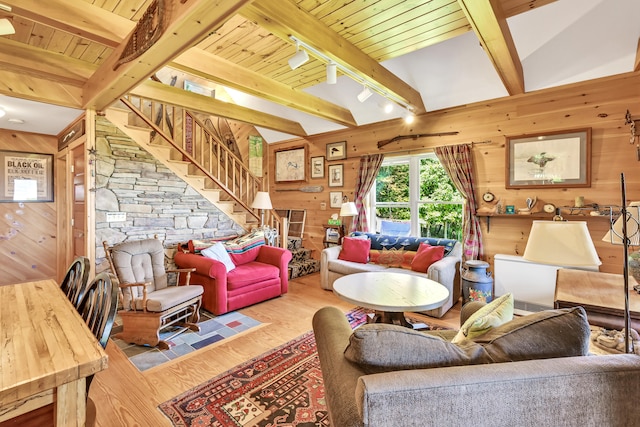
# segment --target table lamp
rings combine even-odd
[[[347,197],[345,196],[344,195],[340,211],[340,217],[350,217],[357,216],[358,212],[354,202],[349,202]],[[343,230],[342,235],[344,236],[345,234],[344,225],[343,226]],[[344,224],[344,220],[343,223]]]
[[[531,230],[523,256],[524,259],[538,263],[564,266],[568,267],[583,268],[598,266],[602,264],[596,252],[595,247],[588,230],[586,221],[533,221]]]
[[[265,226],[264,225],[264,209],[273,209],[269,194],[268,192],[258,191],[250,207],[254,209],[259,209],[261,212],[261,227]]]

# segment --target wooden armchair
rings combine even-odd
[[[198,285],[189,285],[190,275],[195,269],[165,270],[164,259],[164,249],[161,242],[156,239],[122,242],[110,248],[106,240],[103,244],[112,271],[118,280],[122,298],[123,309],[119,312],[124,330],[115,336],[131,344],[157,346],[163,349],[169,348],[169,341],[177,335],[189,329],[199,332],[199,316],[203,287]],[[184,283],[180,286],[168,286],[167,273],[186,274],[181,282],[178,276],[176,283]],[[167,330],[167,336],[160,337],[160,330]]]

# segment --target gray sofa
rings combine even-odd
[[[320,273],[321,279],[321,287],[328,290],[332,290],[334,281],[339,278],[349,274],[380,271],[390,271],[413,275],[422,276],[440,283],[448,289],[450,294],[449,299],[440,307],[423,313],[440,319],[460,297],[460,290],[459,273],[462,256],[462,246],[460,242],[444,239],[404,237],[357,232],[351,235],[368,237],[372,242],[371,247],[373,251],[391,248],[401,248],[407,252],[415,252],[421,242],[427,242],[433,245],[446,245],[446,256],[441,260],[434,263],[428,268],[426,273],[417,272],[407,268],[397,267],[389,267],[385,265],[371,262],[365,263],[359,263],[338,259],[342,246],[333,246],[322,250],[321,257]]]
[[[317,312],[312,321],[323,375],[327,405],[329,409],[332,425],[342,427],[472,426],[476,427],[523,426],[601,426],[616,427],[640,425],[640,406],[636,401],[640,388],[640,355],[579,356],[431,368],[427,369],[407,369],[376,373],[344,357],[353,332],[343,313],[335,307],[325,307]],[[450,338],[452,331],[431,331],[432,335]],[[395,352],[412,351],[405,346],[397,346]],[[384,325],[391,328],[402,328],[394,325]]]

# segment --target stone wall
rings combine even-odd
[[[164,242],[168,261],[172,260],[177,244],[193,239],[242,234],[246,231],[241,227],[118,129],[103,117],[98,117],[96,125],[96,154],[92,156],[95,163],[96,201],[96,262],[99,272],[107,268],[102,242],[106,240],[111,245],[128,240],[134,240],[157,237]],[[126,213],[126,221],[107,222],[107,215],[111,212]]]

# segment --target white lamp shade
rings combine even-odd
[[[572,267],[589,267],[598,266],[602,264],[598,256],[588,230],[586,221],[533,221],[531,230],[523,256],[527,260],[538,263]]]
[[[340,214],[341,217],[349,217],[358,215],[358,212],[354,202],[346,202],[341,205]]]
[[[640,202],[631,202],[627,208],[627,234],[630,246],[640,246],[640,232],[639,228],[640,220]],[[602,240],[614,244],[619,245],[623,245],[623,235],[622,228],[624,220],[622,215],[614,222],[612,229],[606,233]]]
[[[268,192],[263,192],[259,191],[261,192],[257,192],[256,196],[253,201],[251,205],[252,208],[257,209],[272,209],[272,205],[269,194]]]
[[[309,59],[308,53],[304,50],[298,50],[295,55],[292,56],[288,61],[289,64],[291,69],[294,70],[308,61]]]
[[[5,18],[1,18],[3,19],[0,19],[0,36],[9,35],[15,34],[15,29],[9,19]]]

